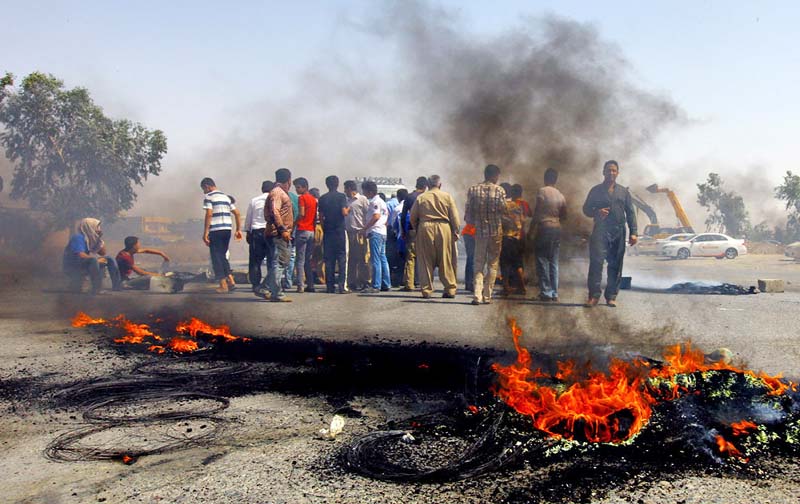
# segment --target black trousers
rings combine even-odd
[[[326,287],[327,292],[332,293],[338,288],[339,291],[344,291],[346,286],[347,270],[347,240],[344,228],[339,229],[324,230],[323,239],[323,246],[326,275]],[[338,283],[336,275],[337,263],[338,265]]]
[[[601,286],[603,263],[607,261],[607,283],[604,295],[606,300],[615,299],[618,293],[622,274],[623,262],[626,248],[625,243],[626,232],[624,228],[615,228],[613,229],[600,229],[593,232],[590,239],[590,263],[588,277],[588,284],[589,296],[593,298],[599,298],[601,294]]]
[[[232,271],[226,255],[228,251],[231,234],[231,230],[221,230],[219,231],[213,231],[209,233],[209,248],[212,266],[216,281],[220,281],[230,275]]]
[[[261,266],[265,258],[267,258],[267,268],[271,267],[271,258],[269,253],[270,249],[267,240],[264,235],[264,229],[255,229],[250,232],[249,253],[248,278],[251,284],[254,288],[260,285],[264,277]]]

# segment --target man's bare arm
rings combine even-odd
[[[166,261],[170,261],[170,259],[167,255],[167,254],[162,251],[155,249],[150,249],[144,248],[146,249],[141,249],[137,252],[140,254],[146,254],[157,255],[161,257]]]
[[[204,221],[204,229],[203,240],[206,245],[210,245],[209,234],[210,230],[210,226],[212,218],[213,210],[210,208],[206,210]]]
[[[235,240],[242,240],[241,223],[241,215],[238,209],[232,209],[232,215],[234,216],[235,226]]]

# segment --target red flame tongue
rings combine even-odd
[[[177,337],[174,337],[167,345],[168,348],[175,352],[180,353],[188,353],[196,351],[199,347],[197,342],[194,340]]]
[[[93,318],[83,312],[78,312],[75,316],[71,321],[73,327],[85,327],[91,325],[98,325],[105,324],[108,322],[104,319],[100,318]]]
[[[718,448],[720,453],[729,455],[730,456],[736,458],[744,459],[745,462],[748,460],[743,458],[743,455],[740,450],[732,443],[728,441],[721,435],[717,435],[715,439]]]
[[[733,435],[737,437],[749,434],[750,432],[758,429],[758,425],[752,422],[745,420],[741,420],[743,421],[731,423],[731,427]]]

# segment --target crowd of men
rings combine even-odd
[[[402,291],[419,291],[424,299],[434,293],[434,274],[437,269],[445,298],[456,297],[457,241],[463,239],[466,252],[465,288],[472,293],[472,305],[491,304],[496,283],[501,283],[501,294],[526,293],[525,253],[534,255],[540,302],[559,302],[559,256],[562,224],[567,214],[567,200],[556,187],[558,172],[550,167],[544,174],[544,185],[538,190],[534,207],[524,200],[522,186],[499,183],[501,168],[490,164],[484,169],[484,181],[468,188],[463,226],[454,198],[443,190],[440,176],[419,177],[412,192],[400,189],[388,199],[373,181],[344,181],[344,192],[339,192],[340,180],[335,174],[325,178],[326,194],[322,194],[303,177],[295,178],[287,168],[277,169],[274,181],[263,181],[260,194],[250,199],[243,225],[234,198],[219,190],[211,177],[201,180],[205,212],[203,242],[208,246],[218,294],[237,289],[227,252],[231,239],[246,239],[249,249],[248,278],[255,296],[274,302],[291,302],[286,292],[309,293],[322,283],[327,293],[380,293],[397,286]],[[632,246],[637,242],[636,218],[628,189],[615,183],[620,167],[615,160],[603,164],[604,181],[591,189],[583,207],[584,215],[595,220],[590,242],[587,308],[597,305],[602,293],[608,306],[616,306],[627,239]],[[106,255],[99,219],[81,219],[64,251],[64,268],[74,287],[89,275],[94,293],[100,291],[101,268],[108,270],[113,290],[147,285],[136,278],[156,275],[137,267],[133,258],[136,253],[154,254],[170,260],[162,251],[140,248],[138,237],[129,237],[115,259]],[[603,262],[608,264],[606,290],[601,292]]]
[[[240,239],[244,231],[249,248],[249,279],[255,295],[272,302],[291,302],[286,292],[295,289],[297,293],[315,292],[318,280],[327,293],[379,293],[398,286],[401,291],[419,290],[423,298],[430,298],[434,291],[434,274],[437,269],[445,299],[456,296],[457,240],[464,238],[466,251],[465,288],[472,293],[472,305],[491,304],[499,274],[503,294],[526,293],[525,243],[532,242],[541,301],[557,302],[561,227],[567,213],[566,199],[556,187],[558,171],[547,169],[533,208],[522,198],[523,187],[499,182],[501,171],[495,164],[484,169],[484,181],[468,188],[463,228],[454,198],[442,189],[442,179],[437,175],[417,178],[413,192],[402,189],[387,199],[374,181],[344,181],[344,192],[339,192],[340,180],[335,174],[325,178],[326,194],[321,194],[302,177],[292,180],[292,173],[284,167],[275,172],[275,181],[263,181],[260,194],[249,201],[244,224],[232,198],[217,189],[212,178],[203,179],[200,186],[205,194],[205,243],[209,246],[218,292],[229,292],[236,288],[226,255],[231,236]],[[615,307],[624,256],[627,223],[631,244],[636,242],[636,221],[628,190],[615,182],[620,168],[615,160],[603,166],[604,181],[590,190],[583,211],[596,222],[590,244],[589,294],[586,306],[598,304],[603,262],[608,262],[608,279],[605,296],[607,304]],[[262,265],[266,260],[268,274],[262,275]]]

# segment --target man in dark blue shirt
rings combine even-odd
[[[348,292],[346,287],[347,273],[347,244],[345,230],[345,218],[349,211],[346,194],[338,192],[339,180],[337,176],[331,175],[326,178],[325,182],[329,191],[320,197],[318,203],[318,208],[323,228],[323,251],[326,274],[326,292],[331,293],[337,292],[341,294]],[[336,274],[337,264],[339,276],[337,281]]]
[[[615,183],[620,169],[615,160],[605,162],[603,169],[604,182],[595,186],[590,190],[583,208],[583,214],[594,219],[594,226],[590,240],[590,263],[588,275],[588,284],[589,296],[586,307],[597,306],[601,293],[602,268],[604,261],[607,261],[607,283],[604,295],[608,306],[617,307],[616,298],[619,290],[626,244],[626,222],[630,233],[629,242],[633,246],[638,242],[636,216],[628,189]]]

